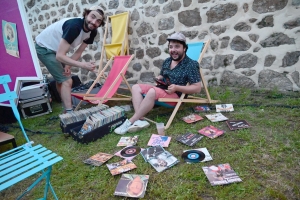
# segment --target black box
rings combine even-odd
[[[80,143],[82,143],[87,144],[103,137],[108,134],[116,128],[125,122],[126,118],[125,116],[124,116],[106,124],[91,131],[87,133],[82,136],[80,135],[79,137],[78,133],[82,127],[83,124],[74,128],[70,130],[70,134],[74,140]]]
[[[28,99],[24,100],[19,100],[19,104],[18,105],[23,117],[26,119],[44,115],[49,113],[52,112],[52,108],[50,102],[50,95],[49,93],[45,94],[45,95]]]

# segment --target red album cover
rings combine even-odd
[[[217,137],[223,134],[226,131],[217,128],[211,125],[206,127],[205,127],[197,132],[199,132],[199,133],[212,139]]]
[[[186,123],[193,123],[204,119],[200,116],[196,114],[192,114],[187,116],[186,116],[182,118]]]

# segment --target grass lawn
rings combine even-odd
[[[134,174],[143,174],[150,175],[146,193],[144,199],[201,199],[205,200],[228,199],[258,199],[269,200],[278,199],[283,200],[300,199],[300,92],[280,92],[276,90],[271,91],[216,87],[209,90],[213,100],[218,98],[223,103],[232,103],[235,111],[223,114],[231,120],[245,119],[252,127],[248,129],[243,129],[236,131],[230,131],[225,122],[219,122],[213,123],[204,117],[204,113],[199,114],[206,119],[193,124],[187,124],[180,118],[192,113],[191,108],[197,104],[184,104],[176,116],[170,128],[165,131],[167,135],[173,137],[167,150],[180,160],[178,164],[169,169],[159,173],[139,155],[132,160],[138,167],[127,173]],[[51,182],[59,199],[125,199],[112,195],[121,175],[112,176],[105,164],[99,167],[95,167],[82,163],[85,159],[99,152],[114,153],[123,148],[116,146],[121,136],[111,133],[100,139],[87,145],[75,142],[71,137],[65,137],[60,128],[58,115],[61,111],[60,103],[52,102],[53,113],[39,117],[22,120],[25,128],[34,132],[26,131],[30,139],[52,150],[64,158],[61,162],[54,165],[51,178]],[[202,138],[193,148],[207,147],[214,160],[204,163],[186,164],[181,157],[183,151],[191,148],[175,141],[176,136],[189,132],[196,133],[200,129],[208,125],[212,125],[227,132],[216,139]],[[203,166],[216,165],[228,162],[244,182],[220,186],[211,186],[202,169]],[[14,199],[23,192],[36,177],[33,176],[0,193],[0,199]],[[145,148],[151,135],[156,132],[156,126],[152,123],[150,127],[137,133],[125,134],[129,136],[139,134],[138,146]],[[164,108],[156,107],[147,117],[166,123],[171,110]],[[22,199],[36,199],[42,197],[44,185],[39,185]],[[18,145],[24,142],[21,131],[8,125],[9,129],[8,133],[15,135]],[[109,106],[130,104],[129,102],[109,103]],[[114,157],[106,163],[121,161],[119,157]],[[0,152],[11,146],[1,146]],[[49,192],[49,199],[53,199],[52,194]],[[132,113],[125,113],[129,118]],[[35,133],[39,130],[43,133]]]

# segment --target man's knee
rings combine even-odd
[[[62,84],[63,86],[71,88],[72,86],[73,81],[72,80],[70,77],[68,80],[67,78],[67,80],[62,82]]]

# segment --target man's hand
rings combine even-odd
[[[65,65],[63,75],[67,77],[71,76],[71,69],[69,68],[72,68],[68,65]]]
[[[169,94],[172,94],[176,92],[176,85],[174,84],[170,84],[172,85],[168,86],[168,90],[164,90]]]
[[[89,71],[94,71],[96,67],[95,63],[93,62],[82,62],[82,68],[87,69]]]

